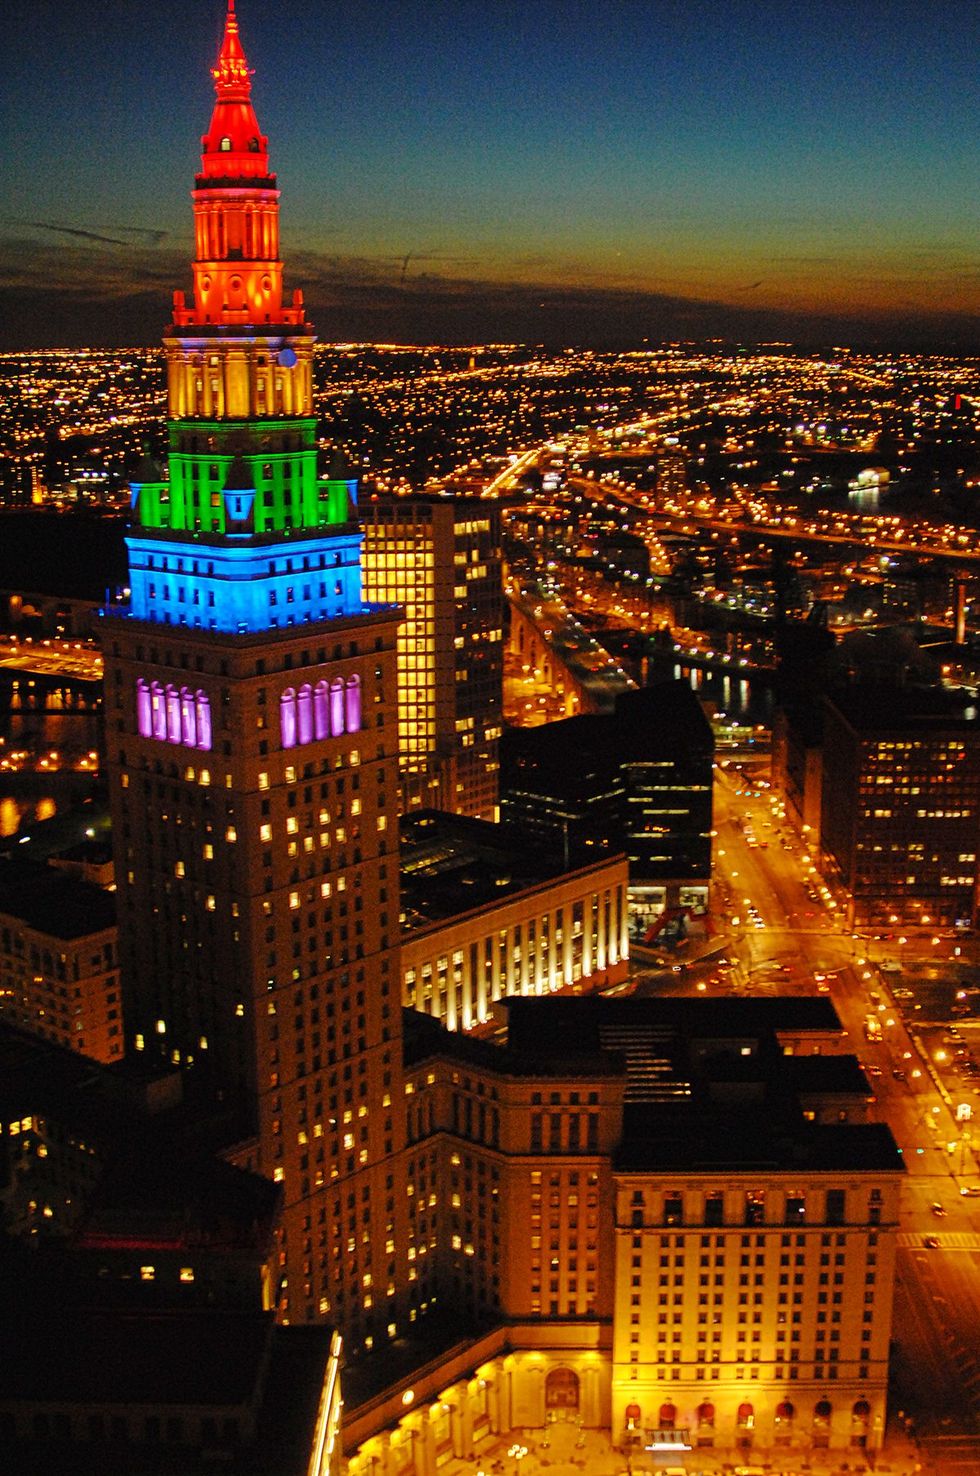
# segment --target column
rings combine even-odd
[[[620,925],[620,941],[619,950],[621,959],[627,958],[629,951],[628,906],[628,892],[626,884],[621,884],[619,888],[620,905],[619,909]]]
[[[582,904],[583,914],[582,949],[582,978],[587,980],[593,971],[593,958],[595,941],[592,934],[592,904],[595,893],[584,895]]]
[[[463,948],[463,960],[461,990],[461,1026],[472,1025],[476,1020],[474,1004],[474,995],[471,965],[474,955],[474,951],[471,943],[465,942]]]
[[[602,972],[607,966],[606,943],[606,919],[609,893],[606,891],[598,893],[596,954],[595,967]]]

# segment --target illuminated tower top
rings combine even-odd
[[[217,98],[209,130],[202,140],[204,159],[203,174],[223,178],[229,171],[224,167],[214,167],[214,153],[231,153],[233,166],[241,175],[257,175],[267,173],[267,140],[260,135],[257,120],[250,101],[252,71],[248,66],[240,38],[234,0],[229,0],[224,34],[216,66],[212,70]]]
[[[215,101],[192,194],[195,228],[192,300],[175,291],[172,322],[165,337],[168,382],[169,474],[165,479],[148,478],[132,484],[133,530],[128,539],[132,618],[244,634],[361,613],[360,536],[356,521],[356,481],[318,478],[312,379],[313,334],[298,290],[284,306],[279,240],[279,193],[251,99],[251,74],[241,41],[234,0],[229,0],[220,50],[212,71]]]
[[[301,293],[295,293],[292,306],[282,308],[282,264],[279,258],[279,192],[269,166],[267,137],[261,133],[251,98],[251,76],[241,42],[234,0],[229,0],[224,34],[216,65],[211,69],[216,97],[208,131],[202,138],[201,172],[197,173],[193,195],[195,221],[194,306],[187,309],[183,293],[175,294],[174,327],[212,324],[304,324]]]

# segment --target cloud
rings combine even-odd
[[[161,244],[169,238],[171,233],[167,229],[129,226],[117,226],[113,228],[131,236],[150,245],[156,246]]]
[[[910,293],[915,283],[905,274],[888,309],[857,308],[857,292],[808,310],[767,305],[760,292],[773,290],[767,279],[752,280],[722,296],[705,285],[693,292],[658,290],[625,277],[615,284],[588,270],[563,269],[560,277],[544,256],[516,261],[509,281],[498,263],[444,252],[435,247],[417,252],[345,256],[308,249],[289,252],[286,265],[287,289],[302,284],[313,322],[323,341],[399,341],[423,344],[509,341],[609,348],[667,339],[723,338],[748,342],[785,339],[811,345],[839,343],[976,352],[980,346],[980,318],[974,313],[897,306],[898,293]],[[68,240],[44,241],[26,235],[0,237],[0,348],[157,343],[167,322],[172,290],[189,285],[190,242],[136,227],[114,228],[133,232],[137,239],[122,242],[73,227],[50,227]]]
[[[94,242],[121,245],[126,244],[119,238],[100,234],[84,229],[65,226],[47,222],[26,222],[35,229],[59,233],[70,237]]]

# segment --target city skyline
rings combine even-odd
[[[261,125],[274,139],[272,163],[286,188],[289,261],[324,340],[615,342],[702,336],[976,346],[978,305],[971,63],[978,21],[949,12],[925,15],[906,5],[825,5],[803,16],[784,6],[734,5],[694,21],[680,6],[541,4],[528,15],[505,3],[485,12],[470,3],[391,7],[280,5],[274,10],[246,0],[244,14],[258,62],[254,93]],[[42,5],[10,19],[8,207],[0,227],[0,303],[4,347],[153,341],[170,286],[183,278],[188,245],[185,181],[198,141],[188,124],[206,105],[208,76],[180,56],[215,55],[224,5],[179,0],[161,10],[110,2],[99,7]]]

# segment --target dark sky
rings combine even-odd
[[[322,338],[415,341],[533,340],[607,342],[669,336],[735,336],[980,345],[977,79],[980,7],[875,0],[749,3],[745,0],[308,0],[238,0],[243,39],[255,75],[254,98],[283,192],[283,239],[288,285],[304,285]],[[191,215],[188,195],[212,101],[209,71],[221,36],[223,0],[7,0],[0,116],[6,151],[0,241],[0,345],[14,346],[157,341],[174,286],[187,286]]]

